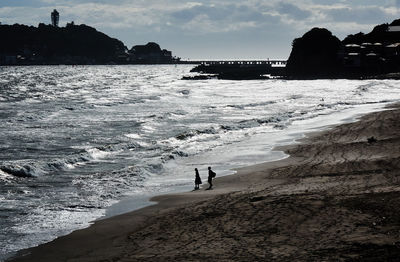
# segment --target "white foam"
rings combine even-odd
[[[9,180],[13,178],[13,176],[9,174],[4,172],[1,170],[0,171],[0,179],[5,181]]]
[[[125,134],[126,137],[134,139],[141,139],[141,136],[140,135],[135,133],[130,133],[132,134]]]
[[[65,164],[66,168],[68,169],[72,169],[77,168],[75,167],[80,165],[79,161],[78,163],[71,164],[69,163]]]
[[[155,127],[148,125],[143,125],[142,128],[146,133],[151,133],[155,131],[156,129]]]
[[[90,157],[94,159],[94,160],[98,160],[106,158],[111,155],[117,153],[115,152],[111,152],[103,151],[97,148],[90,148],[85,150],[89,153]]]

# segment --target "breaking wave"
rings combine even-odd
[[[47,162],[39,161],[29,161],[23,160],[12,162],[6,162],[0,165],[0,170],[8,174],[18,177],[36,177],[48,174],[52,174],[56,171],[72,169],[78,166],[84,165],[89,162],[103,159],[119,153],[125,150],[132,150],[141,147],[138,143],[132,142],[123,144],[105,146],[83,149],[80,153],[63,158],[54,159]]]

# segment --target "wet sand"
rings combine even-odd
[[[215,190],[205,190],[155,197],[159,204],[97,222],[89,228],[77,231],[38,247],[22,251],[13,261],[209,261],[397,261],[400,257],[400,107],[396,105],[385,111],[372,113],[363,117],[357,122],[341,125],[324,132],[312,134],[300,144],[283,148],[291,157],[280,161],[243,168],[235,175],[218,178],[214,181]]]

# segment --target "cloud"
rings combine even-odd
[[[177,11],[178,12],[173,12],[171,15],[182,22],[189,22],[197,18],[198,17],[205,17],[212,20],[218,21],[223,20],[232,12],[231,7],[233,6],[208,6],[200,4],[195,6]]]
[[[216,5],[212,4],[208,5],[204,4],[197,4],[197,5],[171,12],[170,17],[174,24],[181,29],[198,33],[204,33],[211,32],[209,33],[222,32],[232,32],[249,28],[261,27],[267,23],[279,22],[279,19],[268,14],[263,14],[262,12],[251,6],[240,4],[220,4]]]
[[[367,24],[380,23],[394,18],[383,9],[373,6],[375,7],[356,7],[350,8],[350,7],[331,9],[326,11],[327,16],[331,20],[342,22],[356,22],[360,24]]]
[[[183,22],[187,22],[194,19],[198,16],[206,16],[208,19],[216,21],[224,21],[224,20],[233,22],[236,21],[242,22],[245,21],[250,21],[263,20],[264,17],[262,13],[258,11],[254,8],[244,5],[227,4],[223,5],[219,4],[219,5],[212,4],[208,5],[202,4],[197,4],[197,5],[174,12],[171,13],[171,16]]]
[[[321,5],[325,5],[329,6],[334,5],[345,5],[353,7],[360,7],[377,6],[375,5],[384,6],[393,6],[394,4],[397,0],[378,0],[380,1],[374,0],[312,0],[313,5],[314,4]]]
[[[301,9],[295,5],[288,3],[279,3],[276,8],[277,12],[283,14],[288,15],[292,18],[299,20],[302,20],[307,18],[311,16],[312,13],[310,11]]]
[[[361,31],[368,32],[378,23],[390,22],[400,16],[400,0],[369,0],[238,0],[191,0],[187,1],[175,0],[0,0],[0,18],[2,23],[19,23],[31,25],[36,25],[41,22],[50,23],[50,13],[55,7],[60,13],[60,25],[64,25],[68,22],[73,21],[77,24],[83,23],[94,27],[99,30],[122,40],[129,46],[154,41],[173,50],[190,50],[191,46],[198,48],[205,46],[210,47],[203,53],[210,52],[213,45],[216,53],[221,54],[230,52],[240,53],[240,48],[248,48],[240,55],[247,56],[254,54],[269,52],[269,57],[283,57],[283,52],[290,53],[290,44],[293,39],[302,35],[313,27],[325,27],[341,38],[347,35]]]
[[[45,22],[50,23],[50,13],[53,9],[40,7],[41,8],[35,8],[29,7],[20,6],[16,7],[4,7],[0,8],[0,18],[1,18],[0,22],[4,24],[14,24],[16,23],[30,25],[38,25],[39,22]]]
[[[37,0],[1,0],[0,3],[0,8],[5,7],[41,7],[50,5],[45,1]]]
[[[394,6],[400,2],[400,0],[392,0],[391,10],[388,6],[390,1],[386,0],[381,1],[387,6],[383,7],[372,5],[356,5],[351,3],[358,2],[369,3],[375,1],[369,0],[341,0],[337,1],[329,0],[299,0],[295,2],[288,0],[284,2],[273,0],[267,2],[262,0],[200,0],[189,2],[173,0],[87,0],[0,0],[0,11],[3,22],[36,24],[48,21],[50,11],[54,8],[60,11],[62,24],[73,20],[77,23],[84,23],[104,28],[131,28],[137,30],[154,30],[158,31],[176,29],[201,33],[228,32],[234,32],[248,28],[263,28],[267,26],[274,26],[273,31],[277,27],[290,24],[295,32],[335,21],[341,26],[344,22],[362,26],[381,22],[392,19],[398,12],[393,10]],[[19,8],[23,8],[27,12],[23,15]]]

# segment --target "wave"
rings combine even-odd
[[[277,114],[277,115],[264,118],[255,118],[232,123],[227,125],[221,125],[220,128],[221,129],[225,131],[241,130],[246,129],[253,128],[269,124],[275,124],[280,123],[287,122],[296,114],[293,112],[287,112],[289,113],[285,113]],[[297,113],[300,114],[302,113]]]
[[[181,94],[184,95],[189,95],[190,94],[190,90],[186,89],[184,89],[178,92]]]
[[[127,134],[123,135],[129,138],[136,139],[141,139],[141,136],[139,134],[135,133],[129,133],[131,134]]]
[[[87,149],[87,151],[91,159],[96,160],[102,159],[105,158],[110,155],[114,153],[110,151],[104,151],[97,148],[89,148],[91,149]]]
[[[159,143],[161,151],[161,158],[164,163],[177,157],[186,157],[208,150],[225,143],[229,143],[233,140],[238,139],[245,136],[263,131],[266,126],[268,131],[271,128],[279,130],[285,129],[295,121],[299,121],[311,119],[323,115],[329,114],[337,110],[341,110],[359,105],[371,103],[378,103],[383,102],[347,101],[338,101],[331,103],[320,100],[321,103],[307,106],[299,107],[295,110],[290,110],[263,117],[259,116],[254,118],[244,120],[228,121],[222,124],[207,128],[201,129],[191,129],[178,134],[164,140],[163,143]],[[192,145],[196,142],[196,146]]]
[[[272,125],[273,128],[277,128],[281,129],[286,127],[294,121],[310,119],[330,112],[339,108],[346,108],[359,105],[366,104],[385,103],[391,101],[385,100],[381,100],[383,101],[373,102],[347,101],[340,101],[333,103],[326,103],[322,100],[320,104],[315,105],[310,108],[302,110],[291,111],[279,113],[275,115],[263,118],[254,118],[231,123],[227,124],[220,125],[220,129],[226,131],[224,132],[230,131],[243,130],[268,125]]]
[[[242,109],[256,107],[265,106],[275,104],[278,102],[276,101],[267,101],[263,102],[255,103],[242,104],[234,105],[229,104],[225,107],[237,108],[238,109]]]
[[[294,94],[288,97],[290,98],[287,99],[291,100],[295,100],[303,98],[304,96],[300,94]]]
[[[95,147],[95,149],[106,152],[106,154],[111,153],[115,153],[120,151],[127,150],[137,149],[142,147],[139,143],[135,142],[126,142],[128,143],[123,143],[110,145],[102,146]],[[97,150],[91,150],[94,148],[89,148],[85,150],[90,152],[88,153],[94,153],[92,152]]]
[[[359,95],[363,95],[363,94],[368,92],[372,86],[373,87],[377,85],[376,84],[375,82],[370,82],[372,83],[363,84],[359,86],[355,89],[354,94]]]
[[[14,177],[9,174],[5,172],[0,169],[0,180],[9,180],[7,179]]]
[[[93,159],[89,154],[81,153],[81,154],[60,159],[54,159],[48,162],[38,161],[36,162],[19,160],[19,161],[5,163],[0,166],[0,170],[10,175],[17,177],[25,177],[25,178],[42,176],[56,171],[71,169],[83,163],[93,160]]]
[[[45,171],[44,171],[38,167],[32,164],[31,165],[27,164],[22,166],[18,165],[5,164],[7,165],[0,166],[0,170],[8,174],[18,177],[37,177],[37,176],[45,174]]]
[[[185,140],[192,137],[199,135],[206,134],[215,134],[219,132],[214,128],[212,127],[210,128],[209,128],[201,130],[190,130],[180,134],[174,137],[177,139],[180,140]]]
[[[35,162],[23,160],[19,160],[12,162],[7,162],[0,165],[0,170],[10,175],[17,177],[36,177],[52,173],[56,171],[72,169],[85,164],[91,161],[95,161],[109,157],[111,155],[117,154],[125,150],[130,150],[141,147],[138,143],[132,142],[121,144],[87,148],[77,154],[75,154],[62,158],[53,159],[48,161],[39,160]]]

